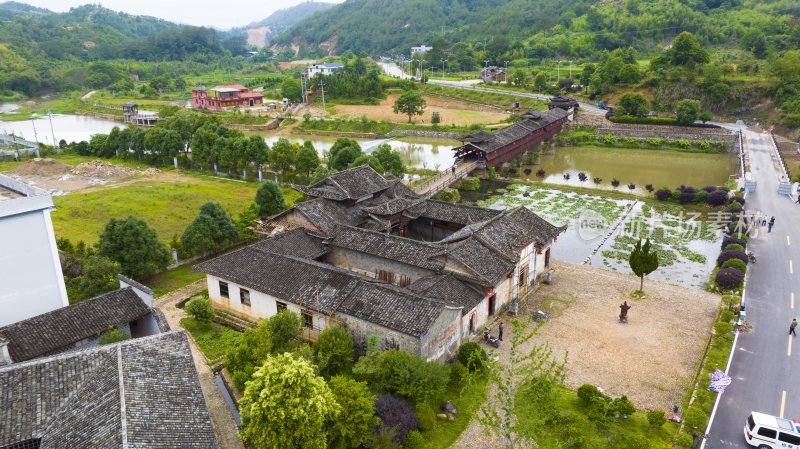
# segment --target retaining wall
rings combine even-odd
[[[387,136],[395,135],[400,134],[412,136],[427,137],[443,138],[456,139],[464,133],[455,132],[439,131],[417,130],[411,130],[397,129],[388,133]]]
[[[704,140],[711,142],[724,142],[729,153],[739,153],[739,140],[738,135],[726,130],[724,133],[714,132],[705,132],[709,129],[700,129],[677,127],[668,127],[668,129],[651,127],[644,125],[642,129],[597,128],[596,135],[609,135],[641,139],[658,138],[666,140],[675,140],[684,139],[694,142],[698,142]],[[681,130],[692,130],[690,132]]]

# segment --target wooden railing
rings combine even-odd
[[[470,161],[449,167],[421,184],[414,188],[414,192],[424,197],[430,198],[439,193],[453,183],[465,177],[471,172],[477,168],[483,166],[484,161]]]

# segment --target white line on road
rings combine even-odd
[[[781,401],[780,412],[779,417],[782,418],[784,417],[785,402],[786,396],[786,392],[785,389],[782,393],[782,397]]]
[[[791,356],[792,343],[793,337],[790,333],[788,336],[789,341],[788,342],[787,356]]]
[[[789,260],[789,270],[790,274],[793,274],[793,267],[792,262],[793,261]]]

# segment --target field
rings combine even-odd
[[[431,123],[432,113],[439,112],[442,125],[448,125],[467,126],[473,124],[495,123],[507,118],[508,114],[500,112],[496,109],[478,105],[474,105],[451,99],[425,96],[427,106],[422,116],[415,116],[411,119],[418,123]],[[393,113],[392,106],[400,94],[391,94],[377,105],[336,105],[336,115],[356,117],[365,116],[369,119],[380,121],[384,120],[399,123],[404,123],[408,121],[407,115]]]

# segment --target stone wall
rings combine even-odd
[[[446,307],[443,312],[420,341],[420,356],[429,360],[434,360],[445,361],[453,356],[462,342],[462,336],[460,324],[461,320],[462,309],[454,307]]]
[[[456,139],[464,133],[454,132],[426,130],[415,130],[397,129],[387,133],[387,136],[397,135],[399,134],[412,136],[425,137],[445,138],[452,139]]]
[[[420,339],[370,322],[365,321],[344,313],[338,312],[335,317],[343,322],[343,326],[350,333],[353,338],[357,355],[362,355],[366,353],[368,339],[372,335],[378,336],[378,347],[384,350],[402,350],[416,356],[420,356]]]
[[[666,140],[675,140],[684,139],[693,142],[698,142],[704,140],[711,142],[724,142],[729,153],[739,153],[739,142],[738,135],[728,131],[721,133],[716,130],[701,128],[669,127],[657,127],[642,125],[641,129],[598,128],[597,127],[596,135],[609,135],[642,139],[658,138]]]

